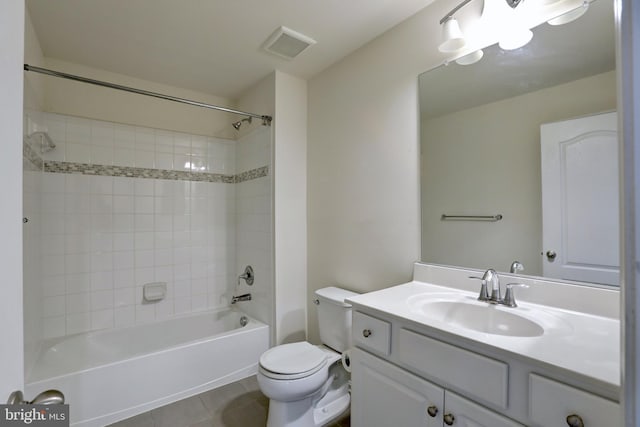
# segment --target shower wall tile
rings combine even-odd
[[[76,334],[77,333],[86,332],[91,330],[91,316],[89,312],[84,313],[70,314],[66,316],[66,335]]]
[[[114,327],[118,328],[131,326],[135,324],[135,310],[134,305],[130,305],[114,309]]]
[[[156,179],[82,174],[82,170],[71,168],[41,173],[36,183],[43,190],[33,207],[41,215],[38,245],[42,258],[41,322],[42,337],[49,338],[94,330],[131,326],[227,305],[236,284],[236,275],[248,264],[253,265],[258,275],[258,288],[240,290],[254,293],[254,316],[268,321],[272,307],[271,234],[271,182],[266,165],[270,164],[270,129],[264,128],[235,141],[52,114],[42,113],[48,129],[58,148],[43,155],[45,161],[77,162],[97,165],[141,167],[178,171],[205,172],[238,178],[220,182],[199,181],[189,175],[171,179]],[[143,284],[154,281],[167,282],[167,298],[157,303],[145,303],[142,296]]]
[[[114,311],[115,310],[111,309],[104,310],[92,311],[91,316],[91,329],[93,330],[113,328],[114,326]]]
[[[41,197],[42,212],[52,217],[51,223],[59,226],[41,237],[44,308],[42,315],[44,325],[56,317],[57,323],[45,331],[48,337],[149,322],[228,304],[229,292],[234,285],[235,267],[235,187],[224,183],[198,182],[67,174],[44,172],[41,185],[49,190]],[[166,282],[168,286],[167,298],[159,303],[144,303],[142,296],[142,285],[155,281]]]
[[[56,337],[65,334],[65,326],[66,316],[56,316],[54,317],[50,317],[47,322],[43,326],[43,338],[46,339]]]

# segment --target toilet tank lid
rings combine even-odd
[[[350,303],[345,302],[345,299],[351,297],[358,295],[357,293],[340,288],[331,286],[319,289],[315,291],[315,295],[332,303],[340,305],[344,307],[351,307]]]

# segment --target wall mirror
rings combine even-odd
[[[472,65],[460,65],[454,61],[419,75],[421,159],[422,261],[433,263],[508,272],[513,261],[518,260],[525,266],[521,274],[576,281],[587,284],[617,285],[619,264],[618,183],[617,169],[615,41],[613,1],[595,0],[582,17],[565,25],[553,26],[545,23],[535,28],[533,40],[521,49],[506,51],[494,45],[484,49],[484,58]],[[583,127],[581,119],[606,117],[610,113],[608,129]],[[553,155],[545,154],[543,137],[560,148]],[[551,244],[547,240],[549,235],[556,239]],[[595,143],[578,144],[587,140]]]

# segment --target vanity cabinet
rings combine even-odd
[[[461,427],[522,427],[522,425],[495,413],[452,392],[423,379],[364,351],[355,348],[352,357],[353,366],[352,379],[352,399],[351,420],[353,427],[384,427],[395,426],[410,427],[414,426],[439,427],[450,425]]]
[[[402,319],[375,312],[363,312],[362,306],[353,312],[353,341],[356,347],[352,356],[352,426],[357,427],[423,426],[430,427],[451,425],[459,427],[600,427],[621,425],[622,417],[618,403],[576,386],[567,384],[554,378],[556,371],[499,351],[490,351],[455,338],[421,329],[414,324],[408,324]],[[564,380],[573,381],[565,375]]]

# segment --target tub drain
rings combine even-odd
[[[240,324],[242,327],[246,326],[248,322],[248,318],[245,316],[241,316],[240,319]]]

